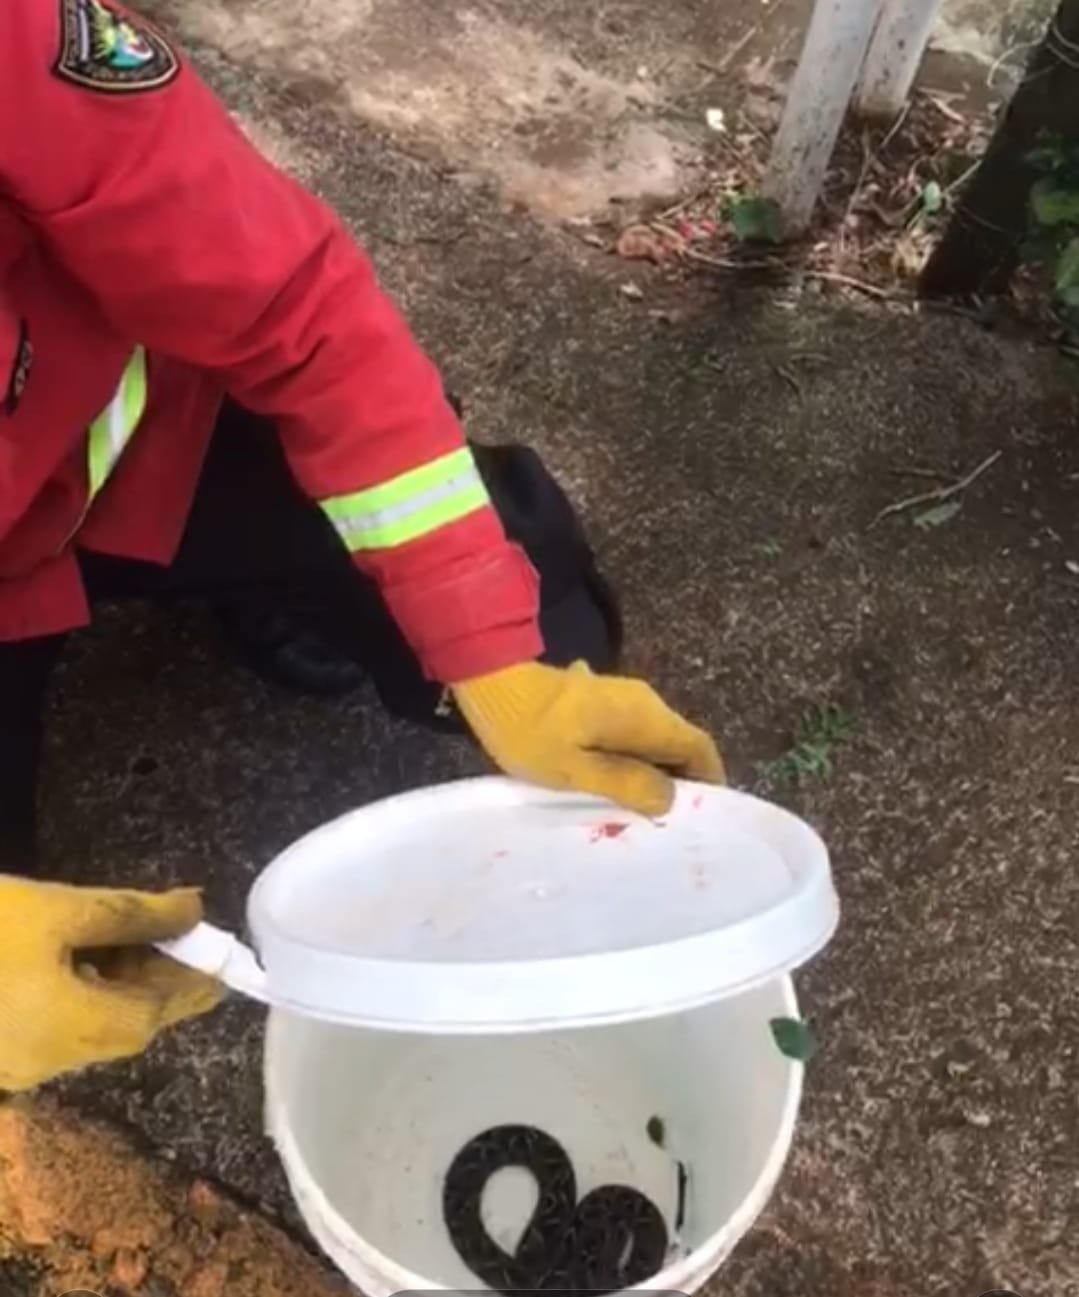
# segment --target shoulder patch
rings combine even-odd
[[[177,76],[180,66],[176,53],[165,39],[134,17],[113,6],[110,0],[61,0],[61,48],[54,70],[58,77],[86,88],[107,93],[147,91],[165,86]]]

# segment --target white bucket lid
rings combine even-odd
[[[433,1033],[501,1033],[612,1023],[664,1015],[730,996],[790,972],[821,950],[835,930],[839,911],[826,848],[812,828],[786,810],[730,789],[681,782],[672,812],[652,822],[587,797],[551,793],[500,778],[485,777],[409,793],[363,808],[312,832],[280,855],[259,877],[249,899],[248,919],[258,958],[229,935],[207,925],[164,949],[184,962],[213,972],[240,991],[309,1016],[359,1026]]]

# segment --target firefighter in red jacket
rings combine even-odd
[[[671,712],[643,683],[541,664],[536,574],[523,552],[508,541],[435,370],[377,285],[370,264],[330,210],[261,158],[165,37],[111,0],[8,0],[0,45],[0,877],[0,1089],[21,1089],[87,1063],[136,1054],[164,1026],[212,1006],[218,988],[149,951],[148,944],[183,932],[199,919],[198,894],[71,888],[18,877],[32,806],[44,683],[65,634],[88,623],[93,596],[110,575],[168,573],[180,565],[223,401],[270,424],[290,482],[269,488],[254,468],[235,496],[236,514],[274,514],[290,488],[302,495],[304,516],[328,533],[355,583],[370,581],[430,679],[446,684],[474,735],[502,770],[549,786],[590,791],[653,815],[665,810],[672,794],[666,769],[717,780],[723,772],[712,740]],[[229,503],[218,500],[215,564],[224,569],[243,551],[247,577],[278,560],[238,524],[230,540]]]

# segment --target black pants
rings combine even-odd
[[[439,728],[453,727],[435,716],[441,689],[424,679],[418,663],[393,622],[374,584],[361,575],[322,512],[298,490],[272,425],[227,402],[218,422],[179,552],[170,568],[84,553],[79,557],[91,603],[118,600],[200,598],[242,621],[245,612],[275,608],[368,671],[385,704],[397,713]],[[565,541],[574,519],[569,505],[536,493],[533,468],[517,485],[505,483],[520,473],[520,463],[506,449],[490,448],[476,456],[509,534],[526,546],[541,574],[546,659],[563,665],[582,657],[600,671],[613,665],[622,636],[617,610],[581,538]],[[35,854],[35,804],[43,715],[49,679],[67,638],[63,635],[0,645],[0,872],[31,872]]]

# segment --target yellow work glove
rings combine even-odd
[[[145,1049],[160,1029],[212,1009],[222,996],[217,981],[187,969],[150,948],[149,943],[179,937],[201,919],[201,902],[196,890],[178,890],[158,895],[133,891],[71,887],[0,876],[0,1090],[23,1090],[89,1064],[133,1056]]]
[[[594,675],[583,662],[565,670],[531,662],[453,686],[454,697],[469,726],[495,763],[509,775],[549,787],[595,794],[651,817],[664,814],[670,808],[674,791],[669,772],[714,783],[724,782],[724,769],[718,750],[709,736],[674,713],[649,686],[640,681]]]

